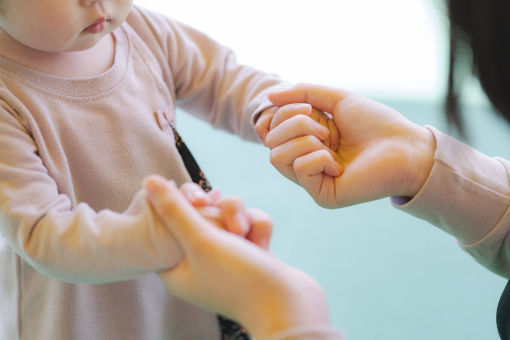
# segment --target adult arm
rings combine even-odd
[[[299,102],[305,102],[321,110],[331,113],[340,133],[340,146],[336,153],[328,149],[314,136],[318,124],[304,116],[298,124],[280,124],[267,134],[266,143],[272,147],[271,156],[272,162],[282,174],[304,187],[319,204],[331,208],[341,207],[391,196],[395,205],[403,210],[428,221],[457,238],[462,247],[484,266],[505,277],[510,277],[510,242],[508,238],[510,223],[507,212],[510,199],[509,162],[502,159],[489,157],[441,133],[434,128],[418,126],[386,106],[345,90],[304,84],[270,95],[270,99],[278,106]]]
[[[161,277],[171,292],[181,298],[239,321],[258,339],[270,340],[312,339],[337,340],[343,339],[342,335],[330,325],[325,296],[320,286],[310,276],[283,263],[277,259],[266,250],[257,246],[234,234],[228,233],[205,220],[180,193],[175,183],[166,181],[159,177],[150,177],[145,186],[151,202],[163,221],[168,223],[181,246],[185,259],[175,268],[161,273]],[[256,228],[268,221],[263,215],[253,215],[253,224]]]
[[[444,231],[456,237],[461,247],[468,252],[480,263],[492,271],[506,277],[510,277],[510,242],[509,238],[510,222],[509,206],[510,202],[510,184],[509,180],[510,162],[504,159],[490,157],[481,153],[467,145],[456,140],[432,127],[426,127],[433,133],[437,146],[434,156],[434,163],[429,175],[417,194],[412,197],[393,197],[392,202],[396,207],[417,217],[424,219],[437,226]]]

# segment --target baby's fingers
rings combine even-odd
[[[158,175],[151,175],[145,180],[144,185],[147,194],[147,198],[166,226],[176,237],[183,249],[185,253],[194,251],[203,238],[211,228],[211,225],[204,219],[181,193],[173,181],[167,181],[162,177]]]
[[[329,136],[329,144],[330,149],[336,152],[338,150],[340,142],[340,134],[336,124],[334,120],[329,118],[328,122]]]
[[[221,195],[219,189],[213,189],[209,192],[205,192],[198,184],[190,182],[181,185],[180,190],[183,195],[187,198],[190,203],[196,207],[202,206],[213,205],[217,203]]]
[[[297,137],[309,136],[314,136],[320,140],[326,139],[329,135],[329,130],[316,121],[309,117],[304,115],[297,115],[283,122],[269,132],[266,138],[266,145],[271,149]]]
[[[271,219],[267,214],[260,210],[254,209],[250,209],[246,211],[250,224],[250,230],[246,238],[253,243],[265,249],[268,249],[273,229],[273,223]]]
[[[275,113],[278,109],[278,107],[274,106],[270,108],[269,108],[262,112],[262,113],[255,123],[254,128],[255,131],[265,146],[266,144],[266,137],[270,129],[270,125],[272,121],[273,117]]]
[[[272,120],[270,124],[270,131],[276,127],[281,123],[286,120],[297,115],[310,115],[312,111],[312,108],[310,104],[302,103],[294,103],[292,104],[288,104],[281,107],[277,110],[273,116]]]
[[[313,109],[310,117],[319,123],[323,126],[328,129],[329,133],[328,137],[322,142],[333,151],[337,151],[339,144],[340,139],[340,135],[336,124],[332,116],[328,113],[320,111],[316,109]]]
[[[218,228],[226,230],[227,228],[224,223],[222,219],[220,208],[216,206],[209,205],[209,206],[196,207],[196,210],[205,218],[210,222],[214,224]]]
[[[250,223],[243,202],[240,198],[236,197],[225,197],[221,198],[218,204],[221,214],[221,219],[223,223],[229,232],[236,234],[240,236],[245,237],[250,230]]]

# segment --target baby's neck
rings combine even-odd
[[[113,65],[115,54],[115,40],[112,34],[110,34],[101,39],[98,43],[89,49],[82,51],[58,53],[51,53],[32,51],[28,53],[25,47],[14,40],[2,30],[0,30],[0,55],[6,58],[21,64],[29,68],[45,73],[66,78],[78,78],[93,77],[105,72]]]

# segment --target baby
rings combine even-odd
[[[169,294],[155,272],[175,266],[182,258],[181,251],[168,228],[158,219],[139,186],[148,174],[157,174],[173,180],[179,185],[191,179],[176,144],[174,114],[177,105],[214,125],[249,140],[258,140],[251,123],[263,113],[276,111],[265,95],[283,84],[279,78],[236,63],[232,52],[198,31],[158,14],[133,6],[131,0],[0,0],[0,339],[219,339],[221,331],[215,314],[193,306]],[[247,234],[241,223],[233,231]]]

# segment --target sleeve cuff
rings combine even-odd
[[[392,204],[396,207],[419,218],[426,220],[455,237],[463,244],[470,244],[478,241],[485,237],[497,224],[507,209],[509,202],[510,187],[506,167],[498,160],[487,156],[431,127],[426,127],[433,132],[437,145],[433,167],[427,180],[416,196],[412,198],[400,197],[392,197]]]

